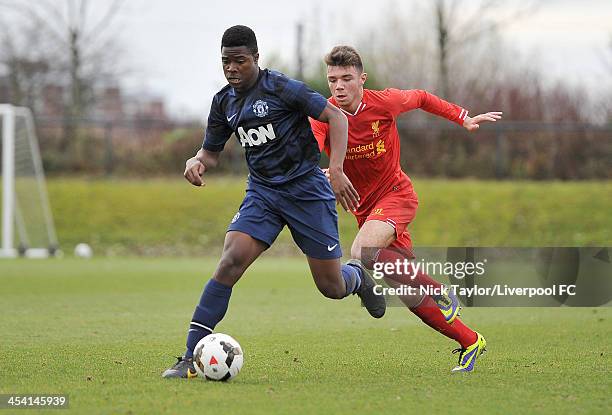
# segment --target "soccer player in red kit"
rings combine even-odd
[[[421,109],[447,119],[471,131],[477,130],[481,122],[493,122],[501,118],[501,112],[490,112],[472,117],[468,117],[468,111],[459,106],[445,101],[423,90],[386,89],[381,91],[362,88],[368,75],[363,71],[361,58],[354,48],[347,46],[337,46],[325,57],[328,84],[332,95],[329,101],[346,113],[349,123],[348,145],[344,163],[344,172],[357,191],[360,198],[358,204],[351,207],[360,228],[351,248],[351,256],[367,264],[378,262],[393,262],[412,257],[412,242],[406,226],[414,220],[418,204],[418,199],[410,179],[402,170],[400,164],[400,144],[396,121],[398,114],[417,109]],[[485,350],[486,342],[483,336],[467,327],[457,316],[460,308],[457,297],[452,291],[441,295],[427,295],[399,296],[405,305],[425,323],[460,344],[459,362],[452,372],[469,372],[473,370],[476,360]],[[384,279],[391,285],[406,284],[414,287],[425,286],[443,288],[442,284],[412,267],[411,275],[391,275]],[[328,125],[311,119],[312,130],[321,148],[329,154]],[[372,251],[366,248],[375,248],[371,255],[364,253]]]

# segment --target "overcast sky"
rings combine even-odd
[[[292,59],[295,48],[295,25],[299,20],[317,21],[322,30],[318,35],[323,51],[340,42],[349,43],[362,26],[375,25],[383,7],[403,8],[403,2],[388,3],[369,0],[312,0],[294,1],[282,0],[250,1],[241,0],[223,1],[181,0],[173,2],[166,0],[127,0],[121,14],[119,39],[126,53],[129,66],[136,72],[128,86],[131,91],[152,91],[164,97],[172,114],[190,114],[204,119],[213,94],[225,84],[220,64],[219,48],[221,35],[226,28],[235,24],[246,24],[256,31],[263,65],[270,54],[280,53],[288,60]],[[542,0],[536,13],[522,18],[517,22],[504,28],[503,36],[526,54],[532,54],[546,67],[551,76],[574,82],[583,79],[592,86],[606,74],[603,60],[612,38],[612,0]],[[503,4],[518,5],[524,0],[506,0]],[[468,5],[475,0],[464,0]],[[110,1],[102,0],[96,6]],[[386,30],[381,24],[380,31]]]

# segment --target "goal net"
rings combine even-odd
[[[58,247],[52,215],[50,210],[42,164],[31,110],[0,103],[0,134],[2,139],[1,156],[2,226],[0,257],[14,257],[18,256],[37,257],[44,257],[55,254]]]

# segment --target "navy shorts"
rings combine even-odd
[[[321,169],[317,168],[311,172],[287,183],[273,187],[249,180],[244,200],[229,226],[227,231],[240,231],[271,246],[286,224],[289,228],[293,239],[306,256],[318,259],[334,259],[342,256],[338,232],[338,217],[335,205],[335,196],[327,179]]]

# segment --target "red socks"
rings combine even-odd
[[[466,348],[477,341],[477,334],[463,323],[459,318],[455,319],[452,324],[447,323],[436,302],[428,295],[424,295],[421,302],[417,307],[408,308],[421,319],[424,323],[438,331],[444,335],[460,343],[462,348]],[[441,287],[443,284],[435,280],[428,275],[422,272],[417,272],[415,278],[410,278],[414,273],[414,269],[410,263],[409,268],[410,273],[399,275],[387,276],[397,282],[417,288],[423,286]],[[375,262],[386,262],[395,263],[398,259],[402,262],[406,259],[412,258],[410,253],[401,253],[391,249],[381,249],[378,254]]]
[[[460,343],[462,348],[466,348],[477,341],[477,334],[463,323],[459,318],[455,319],[452,324],[447,323],[437,304],[430,296],[424,296],[423,300],[419,306],[409,309],[415,314],[426,324],[448,337]]]

